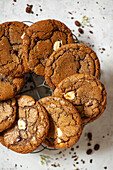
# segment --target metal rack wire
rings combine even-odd
[[[53,91],[47,84],[44,78],[44,77],[34,74],[36,73],[31,72],[25,76],[24,80],[24,84],[21,90],[18,94],[19,95],[25,94],[29,95],[33,97],[37,100],[39,100],[39,99],[47,96],[51,96],[53,92]],[[45,150],[45,149],[48,150],[56,150],[58,149],[50,148],[42,144],[41,145],[38,149],[31,153],[32,154],[41,152]],[[75,43],[78,43],[79,42],[76,36],[73,33],[73,37],[75,41]],[[21,22],[31,24],[34,22],[28,21],[23,21]]]

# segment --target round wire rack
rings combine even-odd
[[[25,75],[24,80],[24,84],[21,90],[18,94],[19,95],[29,95],[33,97],[34,99],[39,100],[39,99],[47,96],[51,96],[53,92],[53,91],[47,84],[43,76],[36,75],[35,73],[31,72],[29,74]],[[45,145],[41,144],[41,145],[38,149],[31,153],[32,154],[41,152],[45,150],[45,149],[48,150],[59,150],[57,149],[48,147]],[[75,41],[75,43],[78,43],[79,42],[76,36],[73,33],[73,37]],[[21,21],[26,24],[27,23],[29,25],[33,24],[33,22],[29,21]]]

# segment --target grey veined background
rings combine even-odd
[[[47,170],[45,169],[54,170],[55,168],[58,170],[73,170],[77,168],[81,170],[102,170],[106,168],[109,170],[113,170],[113,105],[113,35],[113,0],[55,0],[16,0],[16,3],[12,0],[0,0],[0,23],[17,20],[18,21],[30,21],[34,22],[50,18],[51,19],[56,19],[64,22],[83,43],[92,47],[92,48],[97,54],[99,58],[101,66],[101,82],[105,85],[107,92],[107,107],[105,111],[101,117],[93,123],[89,124],[85,127],[82,135],[78,143],[74,147],[74,152],[70,149],[64,150],[59,154],[60,150],[51,151],[49,150],[45,150],[40,153],[22,155],[14,152],[4,147],[0,144],[0,170],[38,170]],[[79,37],[78,27],[75,26],[75,20],[82,22],[85,15],[88,19],[88,22],[84,23],[83,21],[84,29],[84,33]],[[25,12],[26,10],[27,4],[33,5],[32,11],[33,9],[34,14],[29,14]],[[88,132],[92,132],[92,137],[91,146],[87,146],[88,140],[86,136]],[[44,165],[41,164],[41,155],[45,155],[50,158],[46,160]],[[42,79],[37,76],[34,76],[34,80],[36,83],[43,82]],[[97,142],[100,146],[100,149],[98,151],[94,151],[93,147]],[[91,155],[87,155],[85,151],[89,148],[93,149],[93,153]],[[72,157],[75,153],[75,151],[78,157],[77,164]],[[30,94],[36,98],[36,92],[32,91],[25,94]],[[33,83],[29,81],[26,88],[32,88]],[[49,95],[47,90],[42,89],[41,96],[43,92]],[[54,163],[57,167],[52,166]],[[92,35],[89,31],[93,31]],[[79,148],[75,148],[78,144]],[[90,159],[94,160],[90,163]],[[85,160],[84,164],[81,160]],[[105,47],[105,50],[101,49]]]

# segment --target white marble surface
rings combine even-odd
[[[82,135],[79,141],[74,147],[74,151],[71,151],[70,155],[70,148],[60,154],[57,153],[60,151],[48,151],[46,150],[40,153],[23,155],[15,153],[0,145],[0,170],[16,170],[14,169],[23,170],[44,170],[48,169],[52,170],[56,169],[61,170],[73,170],[76,168],[72,165],[74,164],[81,170],[103,170],[106,165],[108,170],[113,170],[113,48],[113,0],[76,0],[28,0],[17,0],[17,2],[13,2],[13,0],[0,0],[0,23],[7,21],[11,21],[15,20],[22,21],[29,20],[34,22],[45,19],[52,18],[59,20],[65,23],[70,29],[75,31],[74,34],[78,34],[78,28],[74,25],[75,20],[79,20],[81,22],[83,16],[87,16],[90,23],[93,27],[89,27],[85,26],[84,30],[84,34],[78,38],[86,44],[90,43],[90,44],[95,46],[91,48],[93,48],[96,52],[99,58],[101,65],[101,80],[104,84],[106,88],[108,96],[107,97],[107,107],[104,113],[99,119],[85,127]],[[40,154],[47,155],[53,158],[48,165],[42,165],[41,163]],[[94,151],[90,156],[85,153],[88,148],[93,148],[96,143],[100,144],[100,148],[98,151]],[[92,132],[93,138],[91,146],[87,147],[87,137],[84,136],[88,132]],[[27,3],[34,6],[33,7],[34,14],[29,14],[25,12],[26,6]],[[76,152],[79,158],[77,159],[78,164],[71,158],[74,152]],[[61,167],[53,167],[50,165],[55,163],[59,163]],[[105,48],[105,51],[98,49],[100,48]],[[85,162],[84,165],[81,161],[82,158]],[[93,34],[89,33],[89,30],[93,31]],[[94,159],[91,165],[90,159]],[[68,12],[72,12],[72,15],[68,13]],[[78,149],[75,148],[79,145]],[[72,16],[75,19],[71,19]],[[42,11],[39,10],[42,9]],[[38,14],[38,16],[35,15]],[[103,53],[100,52],[103,51]],[[58,158],[58,160],[55,159]]]

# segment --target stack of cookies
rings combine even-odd
[[[77,142],[81,135],[84,125],[95,120],[102,114],[106,107],[106,91],[104,86],[98,79],[100,76],[100,65],[99,60],[95,52],[90,48],[84,44],[74,43],[73,35],[67,26],[59,21],[53,20],[43,20],[45,21],[40,21],[33,24],[29,27],[25,24],[20,22],[7,22],[0,25],[0,102],[0,141],[3,145],[12,150],[19,153],[28,153],[32,152],[39,147],[42,142],[51,147],[58,149],[68,148],[72,146]],[[54,91],[52,96],[42,98],[37,101],[30,96],[24,95],[17,95],[23,85],[24,75],[31,71],[40,76],[44,76],[47,83]]]

